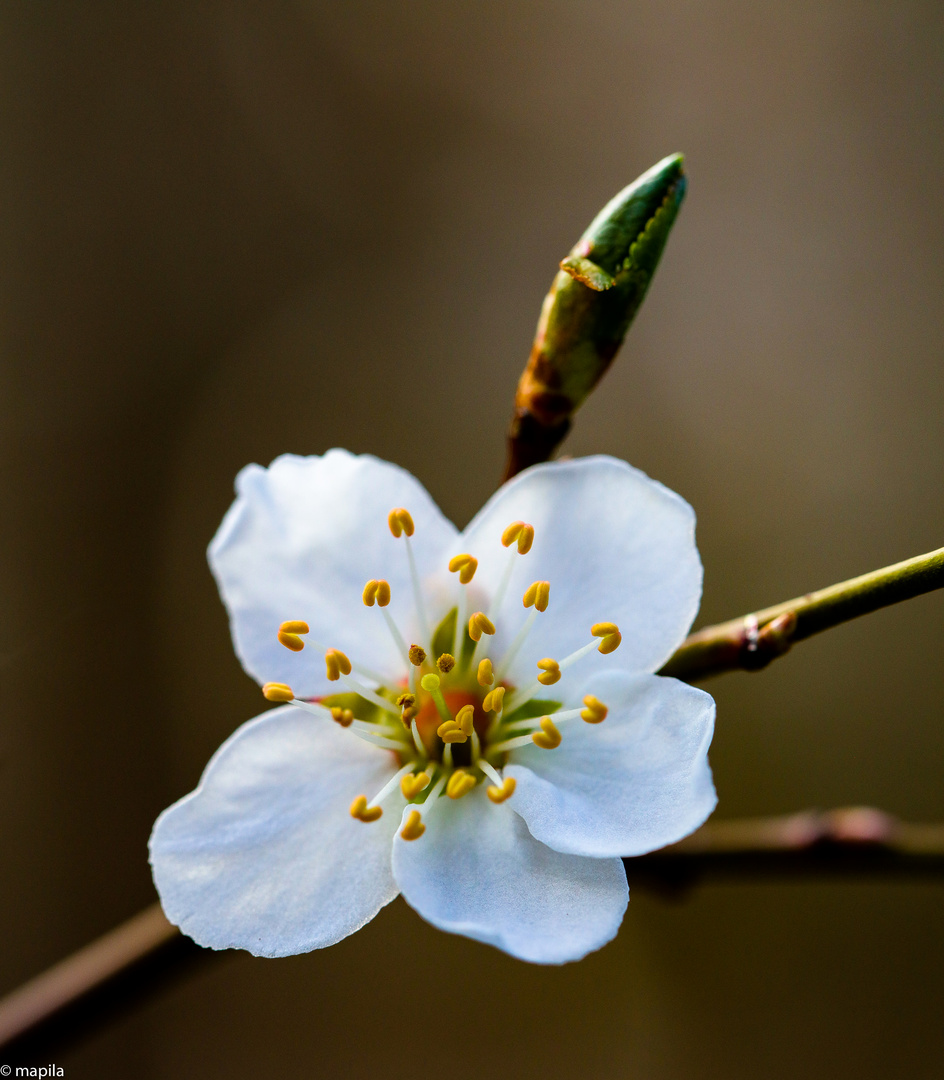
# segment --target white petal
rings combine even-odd
[[[216,949],[241,948],[262,956],[286,956],[330,945],[359,929],[398,894],[390,866],[391,840],[404,802],[399,793],[390,798],[381,819],[368,825],[350,817],[349,805],[360,793],[371,799],[398,768],[390,752],[373,748],[340,728],[290,706],[275,709],[243,725],[215,752],[196,790],[163,812],[156,822],[150,841],[152,871],[166,916],[201,945]]]
[[[501,533],[510,522],[521,519],[535,526],[535,537],[530,554],[516,557],[511,584],[495,620],[499,634],[489,642],[489,655],[499,658],[526,615],[521,596],[532,581],[550,581],[550,602],[510,670],[513,682],[532,681],[537,660],[549,656],[558,660],[590,641],[590,626],[601,621],[617,623],[623,635],[620,649],[606,658],[606,667],[632,671],[656,671],[683,639],[699,607],[703,572],[694,539],[695,516],[691,507],[679,496],[621,460],[600,456],[531,467],[499,490],[464,531],[456,546],[480,559],[475,581],[482,588],[496,588],[510,555],[500,544]],[[582,663],[599,665],[601,657],[591,655]]]
[[[323,658],[313,649],[294,655],[276,642],[279,623],[293,618],[308,621],[313,641],[345,652],[354,661],[392,678],[404,676],[407,660],[399,656],[379,609],[365,607],[360,596],[366,582],[372,578],[389,580],[393,597],[389,609],[409,644],[419,635],[404,539],[393,539],[386,520],[391,508],[403,506],[412,514],[416,528],[412,543],[421,577],[438,570],[446,577],[445,550],[456,537],[455,527],[443,516],[423,487],[405,470],[372,457],[334,449],[321,457],[281,456],[267,469],[252,464],[241,471],[236,482],[238,496],[209,547],[209,560],[229,613],[236,651],[246,671],[259,681],[287,682],[301,698],[336,692],[339,684],[327,682]]]
[[[591,677],[581,691],[594,694],[610,708],[605,721],[591,726],[578,719],[561,726],[562,743],[552,751],[529,747],[512,752],[505,774],[516,779],[516,790],[508,804],[523,817],[533,835],[556,850],[594,857],[638,855],[674,843],[702,824],[717,803],[707,755],[713,731],[715,708],[713,699],[702,691],[671,678],[610,672]]]
[[[622,864],[618,859],[587,859],[558,853],[533,839],[521,819],[506,805],[493,805],[486,797],[484,784],[460,800],[442,799],[431,814],[425,833],[415,841],[394,840],[393,872],[406,900],[426,919],[439,928],[491,944],[518,958],[538,963],[562,963],[580,958],[611,940],[617,932],[628,901],[628,889]]]

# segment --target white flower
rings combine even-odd
[[[460,535],[416,480],[397,466],[334,449],[322,457],[281,456],[267,470],[252,464],[238,475],[236,500],[210,547],[209,558],[230,615],[237,654],[270,699],[291,701],[243,725],[215,752],[196,790],[160,815],[150,842],[154,877],[167,917],[202,945],[280,957],[333,944],[362,926],[399,893],[433,925],[489,943],[530,962],[559,963],[579,958],[615,936],[629,897],[621,856],[639,855],[678,840],[701,824],[717,802],[706,757],[713,729],[714,702],[700,690],[655,674],[686,634],[699,604],[702,570],[694,540],[694,513],[684,500],[623,462],[602,456],[533,467],[503,487]]]

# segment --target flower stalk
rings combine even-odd
[[[704,628],[690,635],[658,673],[693,682],[731,670],[760,670],[790,649],[794,643],[857,617],[944,587],[944,547],[723,623]]]

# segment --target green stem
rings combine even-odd
[[[659,673],[692,682],[730,670],[759,670],[784,653],[796,642],[857,617],[934,590],[944,586],[944,547],[936,550],[828,587],[727,622],[703,628],[687,638]]]

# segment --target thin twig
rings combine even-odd
[[[936,550],[721,624],[706,627],[689,636],[659,673],[691,682],[734,669],[759,670],[788,651],[794,643],[859,616],[940,588],[944,586],[944,547]]]
[[[924,879],[944,880],[944,824],[905,824],[876,809],[852,808],[827,812],[809,811],[787,816],[710,822],[680,843],[644,856],[624,860],[631,886],[649,888],[661,894],[671,894],[706,879],[779,880],[874,877],[881,880]],[[194,963],[203,963],[220,954],[198,948],[169,924],[156,904],[0,1000],[0,1047],[8,1052],[54,1048],[71,1036],[88,1034],[104,1025],[122,1005],[148,997],[169,976]],[[76,1009],[84,1004],[84,1010],[76,1023]]]
[[[157,902],[0,999],[0,1047],[28,1056],[85,1035],[164,985],[168,978],[183,973],[196,958],[202,963],[211,954],[196,945],[167,920]]]

